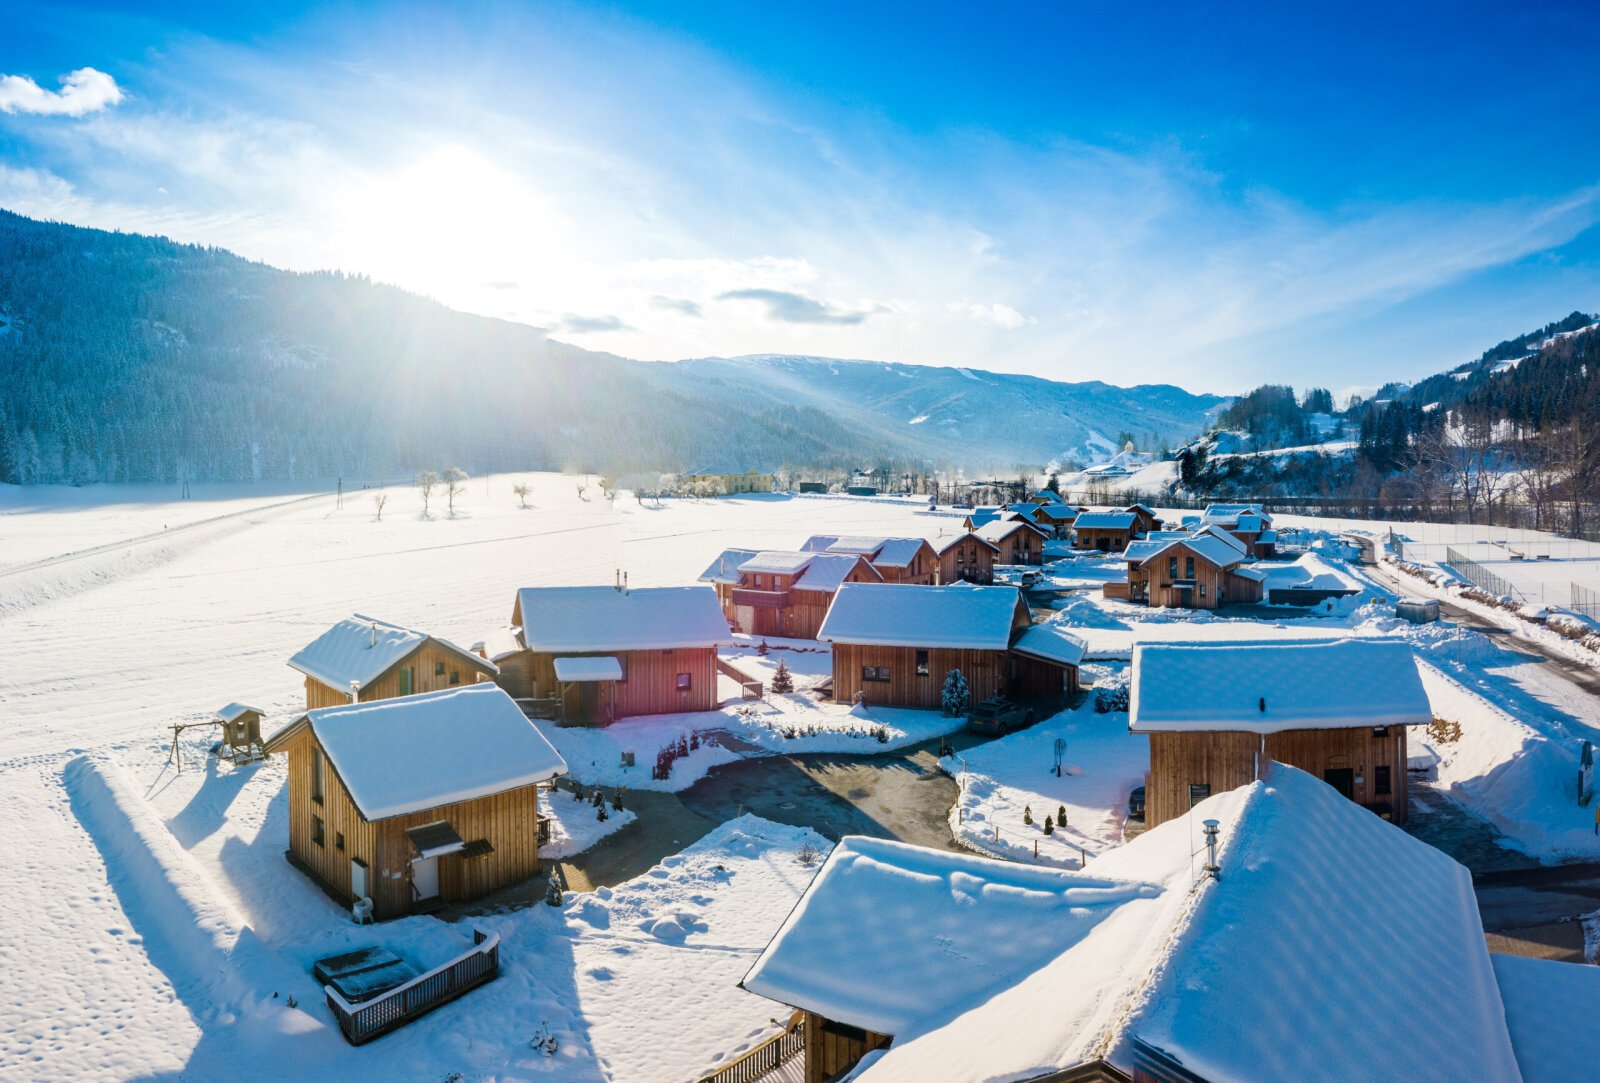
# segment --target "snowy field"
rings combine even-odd
[[[190,731],[184,772],[165,765],[170,723],[199,721],[234,699],[264,707],[271,732],[304,704],[301,680],[285,659],[338,619],[360,611],[469,644],[507,623],[516,587],[611,582],[622,569],[633,586],[686,585],[725,547],[793,548],[813,533],[948,535],[960,521],[913,501],[757,496],[643,505],[624,494],[612,505],[564,476],[536,475],[526,509],[511,492],[512,476],[472,480],[452,515],[439,495],[426,515],[414,489],[394,487],[380,522],[370,493],[314,496],[269,486],[195,487],[195,500],[177,501],[175,488],[0,489],[0,805],[13,827],[12,877],[0,913],[0,1076],[31,1079],[308,1076],[686,1081],[770,1031],[776,1008],[733,985],[788,910],[812,871],[792,859],[806,834],[746,818],[624,886],[478,922],[503,937],[504,978],[363,1051],[344,1046],[305,969],[310,959],[366,936],[287,863],[282,763],[236,768],[203,759],[206,731]],[[1048,568],[1051,586],[1074,591],[1057,615],[1114,656],[1140,638],[1397,634],[1416,644],[1440,713],[1462,722],[1461,740],[1437,749],[1439,781],[1534,855],[1600,857],[1591,814],[1568,799],[1580,739],[1600,740],[1591,702],[1542,667],[1475,634],[1400,624],[1375,602],[1328,617],[1246,620],[1138,609],[1098,597],[1119,562],[1089,557]],[[604,730],[550,731],[582,781],[646,786],[655,747],[682,734],[710,735],[665,785],[679,789],[719,761],[775,751],[877,752],[929,739],[949,724],[932,713],[820,704],[802,693],[829,672],[826,651],[770,649],[730,636],[727,657],[766,682],[781,658],[793,672],[798,693],[711,712],[630,720]],[[1041,844],[1041,860],[1072,866],[1079,847],[1093,856],[1120,843],[1127,792],[1145,770],[1144,742],[1125,733],[1126,715],[1082,709],[972,751],[953,826],[975,844],[998,823],[1005,855],[1029,859],[1045,815],[1067,805],[1068,827]],[[409,918],[379,932],[421,963],[451,949],[449,926]],[[626,817],[600,825],[557,804],[565,850],[582,847]],[[1046,773],[1055,736],[1069,741],[1063,777]],[[540,1032],[559,1038],[555,1057],[530,1048]],[[1386,532],[1386,524],[1308,524]],[[623,749],[633,748],[639,767],[622,772]]]

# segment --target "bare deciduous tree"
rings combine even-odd
[[[428,515],[431,498],[431,493],[440,481],[439,475],[432,471],[425,471],[416,475],[415,484],[420,491],[424,501],[424,514]]]
[[[450,516],[454,515],[454,499],[465,490],[465,484],[468,479],[468,473],[453,465],[445,470],[442,477],[446,493]]]
[[[377,493],[373,496],[373,500],[376,510],[376,516],[377,520],[381,521],[383,511],[387,501],[388,495],[386,491]]]
[[[520,506],[525,508],[528,497],[531,491],[531,487],[526,482],[520,482],[512,486],[513,493],[519,498]]]

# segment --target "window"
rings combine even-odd
[[[691,689],[691,674],[687,673],[678,673],[676,676],[676,688],[681,691],[685,691]]]
[[[402,696],[412,694],[414,685],[413,686],[414,671],[412,667],[403,667],[398,672],[398,694]]]
[[[1206,584],[1202,583],[1198,586],[1199,597],[1203,598],[1206,597]]]
[[[1191,808],[1211,795],[1211,787],[1209,783],[1190,783],[1188,787],[1189,793],[1189,804]]]
[[[314,748],[312,752],[311,799],[318,804],[324,803],[324,755],[320,748]]]
[[[886,683],[891,681],[890,668],[884,667],[863,666],[862,671],[862,682],[879,682]]]
[[[1387,738],[1389,735],[1389,731],[1388,727],[1374,727],[1372,731],[1372,738]]]
[[[312,816],[312,842],[319,846],[324,846],[324,822],[320,817]]]
[[[1374,767],[1374,795],[1389,795],[1391,791],[1391,768],[1387,765],[1379,765]]]
[[[434,676],[439,677],[443,676],[445,672],[445,663],[441,661],[435,663],[434,670]]]
[[[928,651],[924,650],[917,650],[915,653],[915,671],[918,676],[925,676],[929,675],[929,662]]]
[[[1195,565],[1194,558],[1191,556],[1186,558],[1186,569],[1185,578],[1191,579],[1195,578]]]
[[[755,587],[758,589],[762,588],[764,583],[763,577],[760,573],[755,576]]]
[[[451,671],[449,678],[449,683],[451,686],[455,686],[461,683],[459,671]]]
[[[1175,581],[1178,577],[1178,566],[1177,562],[1178,558],[1175,556],[1169,557],[1168,570],[1168,578]]]
[[[345,849],[345,840],[342,833],[336,833],[335,849],[342,851]]]
[[[956,552],[956,563],[959,565],[965,563],[966,556],[965,555],[965,548],[958,548]]]

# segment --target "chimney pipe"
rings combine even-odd
[[[359,702],[359,698],[360,680],[350,680],[350,701],[353,703]]]
[[[1215,880],[1220,880],[1220,868],[1217,862],[1216,851],[1219,821],[1211,818],[1203,822],[1203,830],[1208,857],[1206,865],[1202,868],[1205,876]]]
[[[622,591],[625,595],[629,593],[628,586],[628,574],[625,570],[622,574]]]
[[[376,642],[376,621],[370,621],[370,632],[371,638],[369,646],[375,648]]]
[[[620,593],[621,589],[621,569],[615,569],[614,582],[614,590]]]

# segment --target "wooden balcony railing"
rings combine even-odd
[[[499,936],[474,930],[474,948],[452,960],[372,999],[351,1004],[331,986],[324,986],[328,1004],[338,1018],[342,1033],[352,1045],[360,1045],[402,1026],[497,976]]]
[[[711,1074],[701,1078],[700,1083],[752,1083],[797,1055],[803,1054],[805,1047],[805,1029],[802,1024],[803,1014],[797,1011],[785,1029]]]
[[[760,590],[749,588],[735,587],[732,592],[732,603],[736,606],[747,606],[764,609],[776,609],[785,608],[791,605],[790,591],[784,590]]]

